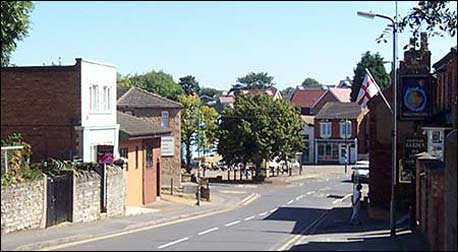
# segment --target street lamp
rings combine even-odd
[[[395,223],[395,217],[394,213],[395,205],[395,196],[396,174],[396,150],[397,128],[397,119],[396,121],[397,113],[397,74],[396,70],[397,48],[397,23],[390,17],[383,15],[373,13],[369,12],[358,11],[357,14],[359,16],[372,19],[378,17],[389,20],[392,24],[393,40],[393,59],[392,63],[393,83],[393,115],[392,152],[392,179],[391,190],[390,213],[390,236],[396,236]],[[396,3],[396,16],[397,14],[397,1]]]

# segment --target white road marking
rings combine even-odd
[[[338,202],[342,202],[348,198],[352,196],[351,192],[350,194],[348,194],[341,199],[337,199],[332,202],[332,204],[337,204]]]
[[[267,210],[266,212],[260,213],[259,216],[263,216],[267,214],[268,214]]]
[[[311,191],[306,193],[308,194],[306,195],[310,195],[314,193],[315,193],[315,191]]]
[[[197,234],[200,235],[198,236],[202,235],[215,231],[219,229],[218,227],[214,227],[214,228],[209,229],[205,231],[203,231]]]
[[[251,216],[246,218],[243,220],[248,221],[255,218],[257,216]]]
[[[275,208],[271,210],[268,212],[272,213],[276,211],[277,210],[279,209],[277,208]]]
[[[182,242],[190,239],[190,237],[186,237],[181,239],[162,245],[156,248],[160,249],[176,244],[180,242]]]
[[[223,225],[226,227],[227,227],[237,224],[241,222],[240,220],[236,221]]]
[[[291,201],[288,201],[287,205],[288,203],[288,205],[294,202],[294,200],[289,200]]]
[[[296,201],[301,199],[305,196],[303,195],[299,195],[301,196],[296,197]]]

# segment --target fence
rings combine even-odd
[[[11,152],[17,150],[19,150],[23,148],[23,146],[2,146],[1,149],[1,174],[7,173],[8,171],[8,165],[9,161],[11,158]]]

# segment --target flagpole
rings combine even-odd
[[[383,100],[391,112],[393,113],[392,109],[386,98],[383,94],[382,91],[376,82],[374,77],[372,75],[370,71],[366,68],[365,69],[366,73],[369,75],[379,92]]]

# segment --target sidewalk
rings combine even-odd
[[[37,250],[62,244],[100,237],[138,229],[158,225],[164,225],[169,222],[180,221],[201,216],[213,214],[232,209],[238,206],[249,198],[253,198],[253,194],[246,192],[238,194],[231,194],[225,195],[215,190],[211,193],[211,202],[202,201],[200,207],[190,203],[191,199],[185,199],[189,202],[182,202],[184,199],[172,199],[172,196],[166,196],[167,200],[163,200],[153,203],[141,211],[147,213],[112,218],[86,223],[65,223],[46,229],[39,229],[15,232],[1,235],[1,250]]]
[[[389,220],[380,221],[369,219],[366,211],[362,211],[361,217],[362,225],[357,225],[353,226],[349,224],[349,219],[353,210],[349,207],[336,207],[329,211],[328,215],[289,249],[293,251],[394,251],[430,251],[427,245],[420,234],[413,232],[404,224],[397,228],[396,237],[390,238]]]

